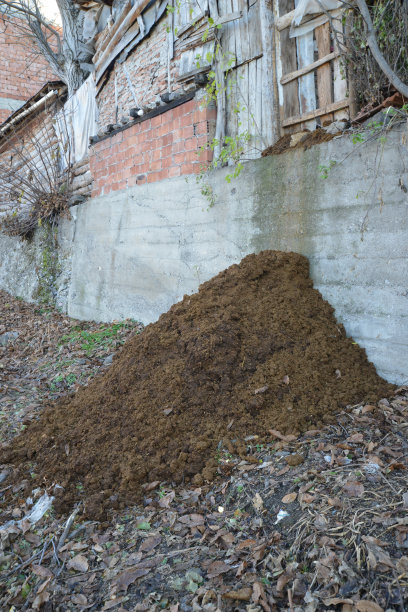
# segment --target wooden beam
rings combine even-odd
[[[288,13],[280,17],[276,20],[276,28],[280,31],[284,30],[285,29],[290,26],[294,16],[295,12],[295,10],[293,10]]]
[[[115,34],[118,29],[130,11],[132,7],[131,2],[127,2],[115,23],[114,23],[112,27],[105,27],[101,34],[101,39],[99,39],[96,52],[93,59],[94,64],[102,54],[111,39]]]
[[[283,76],[280,81],[282,85],[286,84],[308,73],[340,56],[340,52],[333,52],[329,54],[302,68],[298,70],[294,71]]]
[[[290,117],[286,119],[282,122],[282,127],[287,127],[301,122],[310,120],[315,118],[326,114],[332,112],[345,108],[349,106],[349,99],[344,99],[342,100],[328,105],[324,108],[321,108],[305,113],[301,115]]]
[[[329,63],[325,63],[316,70],[316,74],[318,101],[319,107],[325,107],[333,102],[331,68]],[[315,28],[315,37],[318,49],[318,56],[320,59],[327,56],[330,52],[331,45],[330,34],[330,24],[328,22]],[[330,113],[321,117],[321,125],[327,125],[333,122],[333,114]]]
[[[92,60],[100,66],[105,63],[110,54],[114,49],[117,44],[127,31],[130,26],[137,20],[137,18],[148,4],[150,0],[138,0],[137,4],[135,4],[126,16],[110,39],[108,44],[105,49],[99,57]]]

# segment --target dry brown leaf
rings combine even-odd
[[[298,437],[292,434],[287,435],[283,435],[282,433],[277,430],[272,429],[268,431],[271,435],[285,442],[291,442],[296,440]]]
[[[67,564],[67,569],[72,569],[79,572],[84,572],[88,571],[89,565],[87,559],[82,555],[76,555],[76,556],[69,560]]]
[[[195,527],[206,524],[203,516],[198,514],[191,514],[187,515],[184,515],[177,520],[181,523],[186,525],[190,527]]]
[[[364,493],[364,488],[363,484],[357,481],[349,481],[344,484],[343,489],[344,493],[349,497],[362,497]]]
[[[32,604],[32,608],[35,610],[39,610],[43,604],[49,601],[50,597],[50,595],[48,591],[42,591],[41,593],[37,594]]]
[[[264,507],[263,500],[259,493],[256,493],[253,499],[252,500],[252,504],[255,510],[259,512],[263,510]]]
[[[150,568],[130,568],[120,573],[115,577],[114,584],[117,586],[118,590],[123,590],[126,592],[129,586],[139,578],[144,576],[150,572]]]
[[[297,493],[295,491],[284,496],[281,501],[283,502],[281,503],[287,504],[291,503],[295,501],[297,497]]]
[[[389,555],[385,552],[378,546],[374,544],[366,542],[368,562],[371,570],[377,569],[381,571],[387,572],[394,568],[394,564],[393,564]]]
[[[399,574],[407,574],[408,576],[408,557],[406,556],[402,556],[396,563],[396,568]]]
[[[363,407],[361,412],[363,413],[361,414],[367,414],[365,413],[373,412],[375,409],[375,407],[371,405],[367,405]]]
[[[237,570],[236,575],[237,578],[241,578],[243,574],[244,574],[246,570],[248,565],[247,560],[246,562],[245,560],[241,562]]]
[[[222,561],[214,561],[208,566],[207,570],[207,574],[208,578],[212,578],[220,575],[224,573],[226,573],[232,569],[230,565],[228,565]]]
[[[53,577],[54,575],[52,571],[50,569],[40,565],[32,565],[31,568],[34,574],[40,577],[40,578],[44,578]]]
[[[347,440],[348,442],[353,443],[361,443],[364,441],[364,437],[362,433],[356,433],[347,438]]]
[[[399,462],[393,462],[388,466],[388,470],[390,471],[397,470],[405,470],[406,468],[406,467],[403,463]]]
[[[256,540],[250,539],[247,539],[240,541],[236,548],[238,552],[246,548],[250,548],[254,546],[256,544]]]
[[[239,601],[250,601],[252,594],[252,588],[248,587],[244,587],[242,588],[234,591],[230,591],[223,594],[223,598]]]
[[[359,612],[384,612],[384,609],[376,603],[372,601],[364,600],[360,600],[354,603],[358,611]]]
[[[159,506],[163,508],[169,508],[171,503],[174,499],[175,495],[175,491],[171,491],[159,500]]]
[[[354,605],[354,601],[352,599],[344,598],[332,597],[334,598],[324,599],[323,601],[326,607],[327,606],[332,606],[336,605],[345,604]]]
[[[161,481],[154,481],[150,483],[143,484],[142,487],[146,492],[153,490],[159,486],[160,482]]]
[[[266,550],[266,544],[264,543],[254,549],[253,556],[254,561],[257,563],[264,558]]]
[[[301,495],[300,500],[302,503],[306,503],[308,504],[313,502],[316,498],[316,496],[308,494],[309,493],[303,493],[305,494]]]
[[[140,546],[139,551],[144,552],[149,552],[151,551],[159,545],[161,541],[161,536],[159,535],[157,536],[152,536],[145,539]]]
[[[258,604],[262,607],[265,612],[270,612],[271,608],[266,601],[265,591],[263,585],[259,582],[254,582],[253,586],[253,590],[252,597],[254,604]]]
[[[71,602],[77,605],[86,606],[88,603],[86,596],[82,594],[75,594],[71,596]]]
[[[280,470],[276,473],[276,476],[280,476],[285,474],[286,473],[290,470],[290,468],[287,464],[285,467]]]
[[[279,576],[276,584],[276,588],[277,592],[281,595],[282,594],[285,587],[291,580],[293,576],[291,572],[284,572]]]
[[[337,497],[333,497],[335,498],[328,498],[328,504],[333,507],[338,507],[339,509],[342,505],[341,500]]]
[[[47,587],[51,580],[51,577],[49,577],[38,587],[37,592],[37,594],[39,594],[43,592]]]

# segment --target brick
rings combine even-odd
[[[155,127],[161,126],[162,122],[162,115],[159,115],[150,119],[152,129],[153,128],[157,128]]]
[[[187,162],[181,165],[181,175],[199,173],[200,169],[199,164],[192,162]]]
[[[173,163],[178,165],[181,164],[182,164],[186,161],[185,156],[186,154],[183,150],[183,152],[173,155]]]
[[[153,171],[157,171],[162,169],[162,160],[160,159],[156,161],[152,161],[150,165],[150,170]]]
[[[169,168],[173,165],[173,161],[171,156],[169,157],[167,157],[161,160],[162,167],[163,169],[168,168]]]
[[[180,176],[181,172],[181,167],[179,166],[173,166],[169,168],[169,178]]]
[[[197,150],[197,143],[196,138],[190,138],[185,141],[185,150],[188,151]]]
[[[147,182],[150,183],[159,181],[163,180],[168,177],[169,173],[169,169],[166,169],[155,172],[152,172],[147,175]]]
[[[194,123],[193,128],[194,135],[198,136],[199,135],[207,134],[209,131],[209,126],[207,121],[202,121],[198,123]]]
[[[200,158],[199,159],[198,152],[199,151],[194,150],[192,151],[186,151],[185,156],[185,161],[187,162],[202,161],[200,156]]]

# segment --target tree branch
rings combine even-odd
[[[374,58],[385,75],[396,89],[400,93],[405,97],[408,98],[408,85],[404,84],[395,72],[391,68],[385,59],[379,47],[370,13],[365,0],[356,0],[357,6],[367,26],[367,42]]]

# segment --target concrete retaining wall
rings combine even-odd
[[[305,151],[296,151],[247,163],[239,178],[229,184],[224,180],[226,171],[219,171],[209,179],[217,201],[211,208],[194,179],[175,178],[152,184],[139,186],[94,199],[74,210],[70,229],[66,227],[61,238],[66,246],[72,240],[71,280],[65,308],[72,317],[106,320],[134,317],[146,323],[155,320],[186,293],[195,291],[199,284],[249,253],[267,249],[293,250],[309,257],[314,284],[336,309],[336,314],[349,333],[363,346],[381,374],[392,381],[401,383],[408,380],[408,196],[407,129],[393,130],[384,146],[375,140],[365,145],[353,145],[346,136]],[[338,162],[326,179],[321,178],[320,165],[329,165],[331,159]],[[0,285],[4,286],[5,271],[0,268]]]

